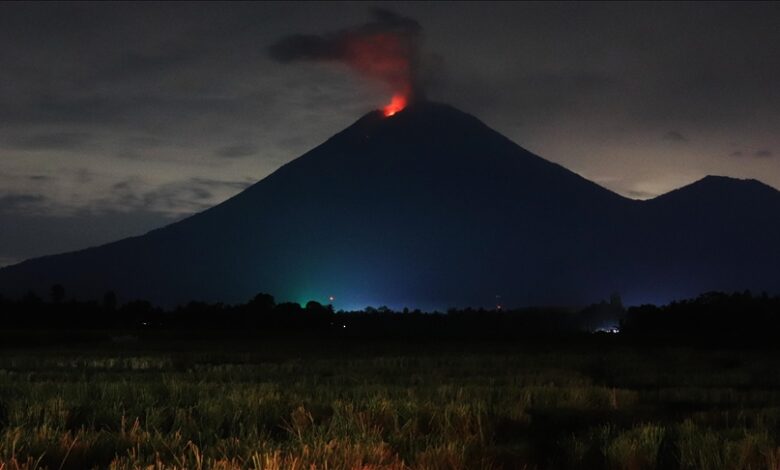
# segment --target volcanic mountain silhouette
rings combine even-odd
[[[379,305],[433,308],[494,305],[499,294],[504,305],[576,305],[597,301],[617,291],[629,303],[666,301],[711,290],[744,290],[780,292],[780,192],[757,181],[710,177],[648,201],[629,200],[523,149],[473,117],[446,105],[420,101],[388,119],[375,110],[330,139],[229,200],[194,216],[141,236],[76,252],[34,259],[0,270],[0,292],[17,296],[32,289],[44,294],[52,284],[62,283],[71,295],[96,298],[113,289],[124,299],[143,298],[166,305],[193,300],[243,302],[258,292],[269,292],[281,300],[321,300],[336,296],[336,307]]]

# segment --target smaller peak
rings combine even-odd
[[[769,187],[769,186],[756,179],[748,178],[739,178],[717,175],[708,175],[698,180],[685,187],[714,187],[718,188],[737,187]]]
[[[659,196],[653,200],[663,201],[671,198],[688,197],[693,197],[699,199],[708,199],[728,197],[732,197],[736,195],[741,195],[744,197],[753,197],[759,195],[766,195],[772,193],[777,194],[778,190],[758,180],[747,178],[744,179],[725,176],[713,175],[707,175],[699,180]]]
[[[754,179],[745,179],[719,175],[707,175],[693,184],[699,183],[714,184],[741,183],[758,183],[758,181]]]

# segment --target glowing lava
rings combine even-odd
[[[383,108],[383,113],[385,117],[389,117],[404,109],[407,104],[407,100],[406,96],[399,94],[393,96],[390,103]]]

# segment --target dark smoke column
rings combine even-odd
[[[296,61],[330,61],[344,63],[361,76],[387,84],[394,94],[391,103],[384,108],[385,115],[389,116],[402,109],[413,100],[423,98],[418,75],[420,54],[421,26],[414,20],[386,10],[378,9],[373,11],[374,20],[358,27],[320,35],[294,35],[283,38],[269,47],[270,57],[281,63],[290,63]]]

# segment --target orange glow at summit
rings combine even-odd
[[[399,94],[393,96],[390,103],[383,108],[383,113],[385,117],[389,117],[394,115],[398,112],[404,109],[407,105],[407,100],[406,96]]]

